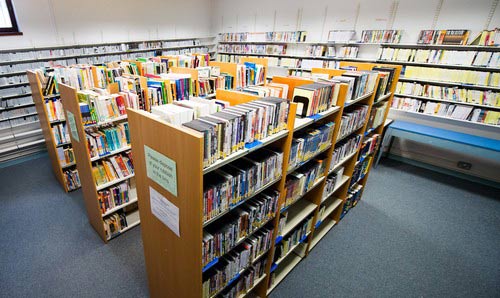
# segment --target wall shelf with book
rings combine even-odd
[[[286,275],[307,255],[309,251],[341,218],[364,134],[374,120],[370,120],[371,110],[380,117],[386,115],[372,107],[380,82],[388,82],[379,71],[350,73],[344,70],[336,70],[336,76],[342,76],[348,81],[334,80],[316,84],[311,80],[283,77],[273,78],[275,84],[287,84],[289,101],[282,98],[234,97],[230,106],[217,113],[202,117],[180,125],[173,125],[158,119],[146,112],[130,109],[128,114],[135,167],[135,175],[151,296],[214,297],[220,294],[242,297],[251,294],[266,297]],[[275,116],[268,140],[250,148],[231,137],[244,138],[246,145],[265,139],[263,130],[256,124],[264,120],[262,111],[272,111]],[[228,129],[228,119],[244,119],[242,115],[255,115],[248,118],[250,130],[239,136]],[[165,179],[151,172],[152,157],[169,165],[158,170],[174,180]],[[349,90],[349,77],[359,82]],[[337,140],[341,134],[349,136],[339,144]],[[240,185],[242,192],[236,190],[226,185]],[[215,154],[222,148],[228,149],[227,154]],[[224,247],[213,246],[224,238]],[[357,103],[345,106],[346,98]],[[244,174],[247,184],[239,184]],[[365,68],[370,70],[378,65],[370,65]],[[161,212],[166,207],[170,215]],[[387,96],[384,100],[389,101],[393,96]],[[357,79],[349,75],[361,75]],[[398,75],[401,68],[395,68]],[[224,138],[218,136],[223,131]],[[255,167],[262,169],[254,172]]]
[[[26,73],[26,69],[35,69],[51,67],[55,63],[59,65],[90,64],[101,64],[113,61],[131,59],[145,55],[149,56],[206,52],[214,52],[214,37],[201,37],[199,38],[187,38],[141,41],[118,42],[45,47],[29,48],[5,49],[0,50],[0,115],[10,113],[16,110],[20,111],[27,107],[35,106]],[[7,134],[12,141],[17,138],[17,142],[0,143],[0,161],[20,157],[44,150],[42,134],[38,133],[36,140],[34,135],[30,139],[18,137],[19,133],[24,133],[26,128],[37,120],[25,112],[24,118],[20,116],[14,121],[10,121],[0,124],[0,138]],[[32,125],[34,130],[41,129],[36,125]],[[11,148],[4,153],[3,149]],[[18,126],[25,123],[24,127]]]

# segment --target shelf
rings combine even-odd
[[[336,140],[335,144],[336,144],[352,135],[357,132],[364,127],[366,120],[365,118],[365,121],[360,126],[356,128],[352,131]]]
[[[104,213],[103,212],[102,217],[104,217],[113,213],[128,206],[137,202],[138,201],[137,197],[133,197],[135,198],[129,199],[129,202],[124,203],[120,205],[108,210]]]
[[[344,107],[348,107],[354,104],[370,97],[373,95],[373,91],[369,93],[361,96],[353,100],[347,101],[346,102],[344,105]]]
[[[53,124],[63,123],[67,121],[64,119],[58,119],[50,121],[51,126]]]
[[[258,231],[270,222],[276,217],[274,216],[273,216],[267,220],[262,224],[247,235],[241,238],[229,249],[221,256],[217,257],[204,266],[202,272],[206,272],[207,270],[218,262],[221,257],[223,257],[229,253],[235,248],[237,247],[246,240],[248,239]]]
[[[254,281],[253,286],[246,290],[246,293],[239,295],[238,298],[242,298],[246,297],[246,295],[250,293],[258,284],[264,280],[265,280],[266,276],[267,276],[266,273],[262,273],[264,274],[259,278],[255,280]]]
[[[72,162],[67,164],[61,165],[62,170],[63,169],[68,168],[77,164],[74,162]]]
[[[213,46],[216,44],[200,44],[198,45],[187,45],[183,46],[163,47],[159,47],[143,49],[131,49],[124,51],[114,51],[98,53],[87,53],[81,54],[60,56],[42,57],[25,59],[5,61],[0,62],[0,65],[8,65],[28,63],[39,62],[64,60],[84,58],[103,56],[116,55],[126,54],[131,53],[137,53],[162,50],[165,51],[171,50],[192,48],[207,47]]]
[[[112,119],[109,119],[105,121],[99,122],[95,124],[84,125],[84,128],[97,127],[106,125],[111,124],[115,122],[120,122],[118,121],[126,120],[127,119],[127,115],[121,115],[123,116],[116,117]]]
[[[259,255],[254,258],[256,259],[251,260],[247,267],[242,268],[235,276],[234,276],[222,287],[218,290],[212,295],[210,295],[211,298],[215,298],[216,297],[223,291],[231,285],[240,278],[242,274],[252,266],[253,266],[256,261],[257,261],[269,251],[269,249],[267,249]]]
[[[494,106],[490,106],[479,104],[463,102],[460,102],[451,100],[441,99],[429,97],[413,95],[397,94],[394,95],[397,97],[401,97],[412,98],[416,99],[434,101],[441,102],[445,102],[454,104],[465,105],[474,106],[486,109],[499,110],[500,110],[500,106],[496,107]]]
[[[97,185],[96,188],[97,192],[98,191],[102,190],[119,183],[127,180],[135,176],[132,174],[125,177],[113,180],[113,181],[105,183],[101,185]]]
[[[286,58],[304,59],[317,60],[335,60],[339,58],[331,57],[316,57],[312,56],[294,55],[279,54],[275,54],[259,53],[261,54],[255,53],[240,53],[222,52],[218,52],[218,54],[226,55],[247,56],[263,56],[267,57]]]
[[[219,160],[207,167],[203,169],[203,174],[206,174],[223,166],[248,154],[254,151],[264,147],[288,135],[288,130],[284,130],[258,141],[257,140],[257,145],[250,148],[246,148],[235,152],[223,159]]]
[[[290,255],[294,252],[295,249],[301,245],[310,234],[310,231],[304,235],[294,246],[290,248],[288,252],[286,252],[284,256],[283,256],[275,262],[273,262],[277,265],[278,265]],[[302,240],[303,239],[305,240]]]
[[[427,67],[438,68],[442,68],[462,70],[474,70],[479,71],[496,72],[500,72],[500,68],[483,66],[461,65],[448,64],[444,64],[424,62],[417,62],[397,61],[385,60],[377,59],[378,62],[382,63],[402,65],[415,66]]]
[[[9,76],[21,75],[25,75],[26,73],[26,71],[16,71],[12,72],[0,73],[0,77]]]
[[[462,87],[466,89],[488,90],[491,90],[500,91],[500,87],[488,86],[482,85],[466,84],[468,83],[452,82],[445,81],[431,80],[413,78],[401,77],[400,76],[399,81],[406,82],[415,82],[425,84],[449,86],[458,87]]]
[[[0,122],[5,121],[12,120],[20,118],[26,118],[24,117],[34,116],[38,114],[35,112],[33,113],[24,114],[22,115],[18,115],[7,118],[0,119]]]
[[[322,197],[321,203],[323,203],[325,201],[331,196],[345,184],[350,178],[349,176],[343,175],[342,179],[339,183],[334,189],[333,191],[326,195],[327,196]]]
[[[473,50],[482,51],[500,51],[500,47],[496,46],[489,46],[467,45],[440,45],[426,44],[392,43],[381,43],[380,46],[383,47],[407,48],[414,49],[412,48],[419,49],[439,49],[458,50],[462,50],[469,51]]]
[[[30,96],[33,94],[31,93],[20,93],[18,94],[8,95],[4,96],[0,96],[0,99],[5,100],[17,98],[21,97]]]
[[[451,121],[454,121],[464,123],[468,123],[473,125],[484,126],[495,128],[500,128],[500,125],[486,124],[487,123],[474,122],[466,120],[456,119],[448,117],[436,115],[431,115],[417,112],[400,110],[398,109],[391,108],[391,111],[395,111],[405,113],[422,116],[423,117],[431,117],[443,119],[447,119]]]
[[[351,153],[347,156],[341,160],[330,170],[328,174],[330,174],[336,171],[340,166],[353,157],[358,153],[358,149]]]
[[[390,97],[392,94],[392,92],[390,92],[386,94],[379,97],[375,100],[374,104],[377,104],[381,102],[386,100],[386,99],[390,98]]]
[[[301,195],[294,199],[292,203],[291,203],[287,206],[283,207],[280,211],[280,213],[282,213],[284,212],[302,198],[313,189],[323,182],[325,179],[325,177],[323,176],[315,181],[315,183],[307,190]]]
[[[29,104],[24,104],[12,106],[8,106],[6,107],[0,108],[0,111],[11,110],[21,108],[35,106],[35,104],[33,103],[27,103]]]
[[[272,291],[297,265],[302,259],[299,255],[292,254],[292,256],[288,258],[282,264],[282,269],[277,272],[275,277],[274,282],[269,288],[267,291],[267,295],[269,295]]]
[[[228,209],[213,217],[203,223],[203,227],[205,227],[215,221],[227,214],[239,206],[253,198],[257,195],[271,186],[277,182],[281,179],[281,176],[276,179],[266,184],[257,190],[246,198],[241,200],[241,201],[234,205],[229,207]]]
[[[61,147],[69,145],[71,145],[71,142],[63,142],[65,143],[56,144],[55,143],[56,147]]]
[[[341,199],[335,198],[334,202],[328,206],[326,208],[322,217],[320,221],[322,222],[326,220],[331,213],[341,205],[343,201]]]
[[[109,157],[114,155],[131,149],[131,148],[130,144],[119,149],[112,151],[111,151],[105,155],[99,156],[94,157],[90,159],[91,161],[92,162],[105,158]]]
[[[108,241],[114,238],[115,238],[120,235],[136,226],[140,224],[140,221],[137,221],[135,222],[131,224],[130,224],[119,232],[112,236],[107,239]]]
[[[314,248],[325,235],[335,226],[336,222],[335,220],[329,219],[328,218],[321,222],[321,224],[318,229],[316,229],[315,233],[312,239],[310,246],[310,250]]]
[[[294,131],[300,130],[301,129],[315,122],[314,121],[314,120],[310,118],[296,118],[294,124]]]
[[[296,170],[310,161],[314,160],[313,159],[326,151],[331,148],[331,144],[325,148],[315,153],[309,158],[306,160],[301,162],[293,167],[288,169],[287,171],[287,175],[290,174]]]
[[[23,82],[19,83],[14,83],[10,84],[0,85],[0,89],[4,89],[9,88],[25,86],[29,85],[29,82]]]
[[[289,233],[299,224],[307,218],[318,206],[312,203],[307,200],[299,200],[294,204],[293,208],[290,208],[287,219],[287,222],[280,235],[281,236],[285,236]]]

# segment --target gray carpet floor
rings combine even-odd
[[[500,190],[477,185],[470,182],[390,160],[384,160],[382,164],[372,172],[362,200],[310,253],[271,294],[271,298],[286,297],[500,297]],[[135,228],[105,245],[87,222],[81,191],[65,194],[51,173],[49,158],[43,157],[22,164],[0,169],[0,297],[148,297],[148,291],[142,246],[140,226]]]

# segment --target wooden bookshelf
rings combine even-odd
[[[127,226],[120,231],[112,235],[107,236],[104,224],[104,219],[120,210],[130,209],[130,207],[137,199],[137,193],[134,180],[135,173],[129,175],[104,184],[98,185],[92,171],[92,163],[113,155],[119,154],[130,148],[129,146],[119,149],[104,156],[91,158],[89,153],[85,131],[86,127],[83,123],[76,89],[61,83],[59,88],[64,108],[66,119],[68,119],[68,128],[72,143],[77,165],[79,171],[84,201],[89,221],[94,229],[105,243],[135,226],[139,224],[139,219],[129,220],[136,216],[135,211],[129,212],[130,218],[127,218]],[[98,191],[103,190],[116,185],[124,181],[129,181],[130,185],[129,196],[129,202],[123,204],[105,212],[100,209],[98,198]],[[117,123],[127,121],[127,114],[108,121],[92,125],[92,127],[102,127],[113,123]],[[108,88],[108,90],[117,88],[112,83]],[[74,127],[72,123],[71,118],[74,118]],[[141,84],[144,89],[143,81]]]
[[[207,266],[203,267],[201,246],[204,228],[203,215],[203,174],[209,171],[203,168],[203,139],[202,135],[158,120],[144,111],[128,110],[132,145],[133,149],[139,206],[141,211],[142,232],[151,297],[202,297],[202,273]],[[344,105],[348,87],[341,83],[338,100],[335,106],[322,113],[306,118],[295,118],[297,104],[291,103],[286,131],[280,136],[262,144],[253,150],[266,147],[283,152],[282,176],[265,187],[280,191],[278,203],[279,208],[271,221],[273,229],[273,237],[270,250],[262,256],[268,260],[263,274],[252,287],[239,297],[244,297],[251,292],[265,298],[329,231],[340,221],[352,174],[358,158],[360,147],[335,166],[344,166],[344,173],[338,186],[329,195],[323,196],[324,189],[332,160],[332,155],[339,138],[341,117],[344,113],[353,109],[354,104]],[[322,124],[328,122],[335,122],[331,144],[304,162],[302,166],[317,157],[323,157],[326,164],[325,171],[308,190],[291,204],[285,207],[285,184],[289,169],[290,149],[294,135],[314,124]],[[154,177],[147,176],[147,166],[146,147],[152,148],[159,154],[175,163],[176,182],[168,186],[160,185]],[[300,242],[276,263],[273,263],[275,248],[284,236],[312,216],[313,225]],[[375,91],[353,101],[368,106],[367,118],[359,128],[348,135],[360,134],[365,136],[370,112],[375,100]],[[169,205],[174,211],[178,207],[178,218],[170,216],[164,217],[153,214],[151,201],[158,205],[158,194],[162,197],[159,201]],[[277,231],[281,212],[289,212],[290,217],[280,236]],[[298,85],[297,78],[280,77],[279,82],[289,85],[289,94]],[[232,104],[244,103],[254,99],[243,97],[234,97]],[[229,157],[227,162],[220,161],[221,165],[240,158],[247,153],[243,152]],[[216,225],[224,216],[209,221],[211,225]],[[326,206],[325,213],[319,214],[321,204]],[[172,230],[164,222],[167,217],[169,225],[173,225]],[[175,232],[178,222],[179,237]],[[392,94],[384,99],[389,101]],[[337,70],[339,74],[345,71]]]
[[[75,163],[69,164],[62,164],[58,157],[57,150],[58,145],[56,142],[52,129],[52,125],[66,122],[63,118],[58,121],[50,121],[46,110],[45,101],[47,97],[43,96],[42,86],[38,76],[36,73],[28,70],[27,74],[32,93],[32,97],[34,102],[45,141],[48,154],[50,158],[53,172],[56,178],[66,192],[68,192],[79,188],[80,186],[73,188],[69,188],[64,171],[71,168],[76,168]],[[63,146],[70,147],[72,146],[71,142]]]
[[[185,74],[189,74],[191,76],[192,86],[194,87],[191,95],[198,96],[200,92],[200,88],[198,76],[198,71],[196,68],[176,67],[171,67],[170,70],[173,73]]]

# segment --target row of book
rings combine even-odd
[[[297,68],[310,69],[315,67],[322,68],[335,68],[336,65],[336,61],[321,60],[317,59],[297,58],[273,57],[266,57],[268,60],[268,66],[271,67]],[[217,61],[223,62],[238,63],[241,57],[237,55],[217,54]]]
[[[376,134],[373,135],[364,139],[360,150],[359,156],[364,157],[365,157],[375,152],[377,148],[380,141],[380,135]]]
[[[383,103],[383,104],[372,107],[368,121],[367,126],[369,129],[372,128],[376,128],[380,126],[384,121],[385,114],[389,103],[387,101]]]
[[[218,44],[218,52],[230,53],[243,54],[252,54],[273,55],[286,55],[287,51],[287,45],[271,44],[272,45],[256,44]]]
[[[231,33],[223,33],[219,34],[219,40],[223,42],[239,42],[243,41],[252,42],[264,42],[268,41],[281,42],[302,42],[306,41],[307,35],[307,31],[281,31],[279,32],[265,32],[259,33],[253,32]]]
[[[267,191],[261,194],[235,209],[232,213],[223,220],[219,221],[217,225],[212,225],[204,229],[202,244],[202,262],[204,266],[208,264],[217,258],[223,256],[232,250],[244,239],[248,237],[268,223],[276,214],[279,196],[279,192],[275,191]]]
[[[68,169],[64,171],[63,172],[63,176],[65,180],[66,185],[69,191],[71,191],[77,189],[81,187],[81,184],[78,172],[76,169]]]
[[[400,110],[414,112],[460,120],[464,120],[478,123],[482,123],[494,125],[500,125],[500,112],[488,110],[455,104],[426,101],[409,98],[401,98],[395,97],[392,104],[392,108]]]
[[[130,136],[128,123],[124,122],[111,127],[103,128],[96,129],[92,131],[87,130],[86,133],[87,144],[89,152],[91,158],[104,156],[108,155],[114,151],[118,150],[125,147],[129,146],[130,142]]]
[[[128,152],[123,153],[112,156],[94,163],[92,167],[92,174],[97,186],[119,179],[127,177],[133,174],[134,170],[132,162],[132,154],[129,150]]]
[[[313,128],[307,128],[306,130],[297,132],[295,137],[293,138],[290,151],[289,164],[289,169],[293,169],[310,159],[318,153],[323,151],[331,145],[332,141],[335,124],[330,122]]]
[[[403,32],[402,30],[363,30],[361,35],[360,42],[363,43],[400,43]]]
[[[332,159],[330,166],[330,171],[338,164],[345,159],[345,158],[358,150],[362,137],[361,135],[354,135],[350,137],[340,141],[341,142],[337,143],[334,149]]]
[[[268,83],[268,84],[261,86],[250,86],[246,87],[241,90],[243,92],[252,94],[256,95],[260,97],[276,97],[286,99],[288,95],[288,88],[289,88],[287,84],[273,83]]]
[[[49,99],[45,99],[45,105],[46,113],[48,117],[49,121],[60,121],[65,119],[63,107],[60,99],[58,98],[51,98]]]
[[[70,147],[66,148],[62,147],[57,147],[56,150],[58,158],[60,165],[64,167],[66,165],[73,163],[75,163],[75,157],[73,149]]]
[[[253,270],[259,272],[264,269],[267,262],[267,258],[259,258],[261,254],[264,254],[270,248],[272,239],[272,230],[267,229],[263,229],[260,236],[266,239],[266,241],[258,246],[258,240],[253,236],[244,242],[240,249],[234,251],[220,259],[216,265],[204,273],[202,289],[203,289],[203,293],[202,297],[213,297],[234,281],[240,279],[241,274],[253,267]]]
[[[392,48],[380,48],[377,54],[378,60],[391,61],[411,62],[418,63],[425,63],[449,65],[459,65],[500,68],[500,52],[482,51],[474,51],[435,49],[414,49]]]
[[[36,115],[32,115],[34,116],[28,116],[11,119],[10,119],[7,121],[0,121],[0,129],[5,128],[14,127],[29,124],[38,122],[38,116]]]
[[[191,121],[194,119],[202,118],[218,112],[229,106],[229,103],[221,100],[210,100],[197,97],[193,97],[189,100],[185,101],[176,101],[171,104],[166,104],[157,106],[153,106],[151,110],[152,114],[162,120],[174,125],[178,126]]]
[[[270,183],[277,180],[281,175],[282,170],[283,152],[277,152],[266,149],[262,149],[252,153],[204,176],[204,190],[203,201],[204,205],[203,212],[203,220],[207,221],[229,210],[243,201],[253,196],[256,191]]]
[[[367,156],[367,157],[361,160],[355,165],[353,173],[350,182],[350,187],[351,189],[352,185],[357,184],[360,180],[364,178],[368,171],[372,162],[374,157],[372,156]]]
[[[299,48],[296,46],[280,45],[273,44],[269,45],[257,44],[219,44],[218,49],[219,52],[226,53],[222,55],[233,54],[254,54],[266,56],[266,55],[279,56],[290,56],[313,57],[317,57],[356,58],[358,54],[359,48],[352,46],[343,46],[337,52],[335,46],[317,45],[308,45],[304,48]]]
[[[288,118],[289,103],[286,99],[276,98],[265,98],[227,108],[221,111],[183,124],[184,127],[203,133],[204,137],[204,154],[203,158],[205,168],[218,160],[245,148],[245,144],[253,143],[256,140],[260,140],[286,129]]]
[[[478,104],[486,106],[500,107],[500,92],[495,92],[488,90],[487,91],[453,87],[440,86],[406,82],[398,82],[395,93],[403,95],[410,95],[428,97],[432,99],[454,101],[458,103],[469,103]]]
[[[66,123],[61,123],[52,126],[52,131],[56,145],[57,146],[71,142],[68,130]]]
[[[0,102],[0,107],[3,108],[14,108],[18,106],[33,104],[34,105],[32,98],[29,96],[22,96],[20,97],[19,97],[8,99],[3,98]]]
[[[264,277],[265,263],[260,262],[252,266],[242,274],[237,283],[221,292],[220,296],[224,298],[233,298],[245,296],[247,294],[256,286],[258,281]]]
[[[123,52],[140,49],[140,50],[151,49],[185,46],[194,46],[202,44],[197,38],[192,40],[172,41],[135,41],[119,44],[97,45],[80,45],[73,47],[69,47],[54,49],[35,49],[27,51],[19,51],[13,50],[0,53],[0,60],[5,61],[54,58],[67,56],[100,54],[112,52]]]
[[[0,86],[4,86],[14,84],[27,83],[28,81],[27,76],[24,74],[20,75],[14,75],[10,76],[0,77]]]
[[[347,213],[349,212],[351,208],[355,206],[361,197],[364,189],[362,185],[357,185],[352,188],[349,189],[346,198],[343,208],[341,216],[341,218]]]
[[[119,206],[129,202],[132,200],[137,199],[137,193],[136,195],[135,184],[133,187],[132,180],[126,181],[111,187],[105,190],[98,191],[98,201],[102,214],[104,214],[108,211]]]
[[[342,181],[344,171],[344,167],[340,167],[335,171],[327,176],[325,186],[323,190],[323,193],[322,198],[325,199],[332,195],[332,194],[340,185]]]
[[[103,220],[106,235],[107,239],[109,239],[118,235],[125,229],[139,221],[139,211],[136,206],[130,206],[130,211],[122,211],[114,213],[109,216]]]
[[[463,70],[459,71],[451,69],[445,69],[426,67],[407,66],[404,74],[406,79],[412,79],[431,80],[449,82],[479,85],[496,87],[500,86],[500,73],[479,71]]]
[[[338,140],[347,136],[357,130],[361,128],[365,123],[367,119],[368,107],[367,105],[355,105],[355,108],[349,112],[345,112],[342,116]]]
[[[31,90],[29,86],[15,86],[17,87],[4,88],[0,89],[0,96],[3,97],[16,96],[20,96],[24,94],[30,94]]]
[[[297,103],[297,110],[296,114],[301,117],[305,117],[314,115],[327,110],[333,106],[335,107],[340,89],[340,83],[337,81],[324,80],[319,83],[308,84],[299,86],[294,89],[293,98],[293,102]]]
[[[468,40],[469,34],[470,34],[469,30],[421,30],[417,40],[417,44],[421,44],[454,45],[466,45]]]
[[[273,262],[275,263],[282,260],[284,258],[292,251],[301,243],[302,243],[306,240],[307,236],[311,230],[312,226],[312,220],[306,220],[305,222],[298,226],[281,240],[278,245],[277,244],[274,251],[274,255]]]
[[[243,64],[238,64],[237,67],[236,80],[236,84],[235,88],[238,89],[249,86],[254,85],[264,84],[265,80],[266,80],[265,75],[265,67],[259,64],[247,62]]]
[[[286,208],[293,204],[298,200],[312,188],[318,180],[324,176],[326,163],[325,159],[315,159],[310,162],[291,173],[292,174],[287,175],[287,179],[285,183],[285,188],[286,194],[284,204],[281,208],[282,209]]]
[[[493,30],[484,30],[478,34],[478,35],[471,43],[471,44],[483,46],[487,46],[500,45],[500,28],[497,28]]]
[[[23,108],[7,110],[5,111],[0,111],[0,120],[1,120],[18,117],[30,114],[32,114],[36,113],[36,108],[34,107],[23,107]]]

